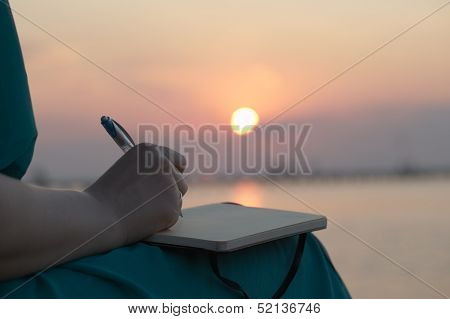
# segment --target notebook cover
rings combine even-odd
[[[249,207],[232,204],[213,204],[184,209],[183,212],[184,218],[180,218],[178,222],[170,229],[155,234],[144,241],[151,243],[172,246],[196,248],[219,252],[228,252],[237,250],[282,238],[288,237],[303,233],[310,232],[326,228],[327,220],[325,216],[306,213],[292,212],[274,209]]]

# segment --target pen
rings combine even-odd
[[[124,128],[117,122],[108,116],[101,116],[101,123],[107,132],[124,153],[128,152],[132,148],[136,145],[132,138]],[[183,217],[183,215],[180,210],[180,216]],[[180,191],[180,196],[182,199],[182,194]]]
[[[131,137],[121,125],[108,116],[101,116],[101,123],[107,132],[116,143],[122,150],[125,153],[136,145]]]

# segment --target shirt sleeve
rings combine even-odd
[[[31,100],[29,91],[28,82],[18,37],[10,7],[7,0],[5,1],[0,1],[0,173],[16,178],[21,178],[25,173],[31,161],[37,136],[37,132],[34,119]]]

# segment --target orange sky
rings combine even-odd
[[[160,104],[187,123],[227,123],[233,110],[241,106],[249,106],[257,110],[263,123],[437,7],[443,0],[353,1],[297,1],[291,0],[269,1],[146,1],[92,0],[88,2],[48,0],[33,2],[25,0],[11,0],[11,5],[21,13],[123,80]],[[66,138],[80,143],[99,133],[98,117],[103,114],[113,115],[130,128],[141,122],[163,123],[176,121],[106,75],[20,17],[15,17],[23,48],[40,135],[41,143],[53,143],[61,140],[60,132],[64,130]],[[409,105],[450,104],[450,60],[450,6],[410,32],[280,119],[285,121],[315,114],[336,114],[346,111],[368,109],[387,104],[406,109]],[[61,124],[61,117],[71,117],[70,123]],[[79,132],[79,122],[83,122],[83,132]]]

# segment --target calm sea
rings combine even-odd
[[[335,265],[355,298],[436,298],[441,297],[437,293],[384,257],[370,249],[353,236],[357,236],[440,291],[450,296],[450,178],[393,178],[359,181],[352,180],[299,182],[279,182],[284,189],[317,209],[329,218],[329,228],[316,233],[325,245]],[[310,209],[275,186],[265,182],[244,181],[233,183],[197,183],[191,186],[185,200],[184,207],[227,201],[237,202],[246,205],[276,208],[297,211],[312,212]],[[341,225],[345,230],[338,227],[331,220]]]

